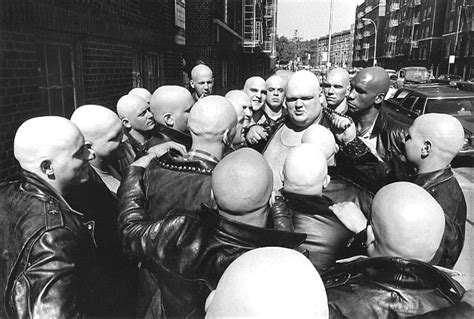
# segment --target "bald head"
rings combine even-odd
[[[17,130],[14,140],[14,155],[23,169],[35,173],[62,193],[64,189],[71,185],[75,185],[87,180],[87,162],[91,159],[93,155],[84,145],[84,138],[77,126],[65,118],[53,116],[45,116],[31,119],[24,122]]]
[[[351,89],[347,98],[348,108],[352,116],[358,118],[372,112],[376,112],[376,107],[383,102],[386,94],[387,94],[390,84],[390,80],[388,74],[383,68],[377,67],[369,67],[360,70],[352,80],[351,85]]]
[[[274,75],[269,77],[266,81],[266,89],[267,93],[266,100],[266,104],[271,110],[275,112],[279,111],[282,107],[284,102],[285,97],[285,93],[286,81],[281,77],[277,75]]]
[[[308,143],[314,145],[321,150],[324,155],[328,161],[332,159],[337,149],[336,142],[333,134],[330,130],[323,126],[318,124],[313,124],[306,129],[301,141],[301,143]]]
[[[332,109],[336,109],[345,99],[349,92],[350,83],[349,74],[345,69],[341,68],[335,68],[328,72],[326,80],[322,84],[323,89],[325,94],[326,100],[328,104]]]
[[[247,79],[244,85],[243,91],[251,98],[252,108],[254,112],[260,110],[264,104],[266,99],[266,87],[265,80],[258,76],[254,76]]]
[[[135,88],[129,91],[128,95],[133,95],[137,96],[141,98],[149,104],[151,99],[151,94],[147,89],[143,88]]]
[[[248,212],[254,211],[267,205],[271,194],[273,182],[272,172],[268,164],[260,153],[250,148],[243,148],[229,154],[221,160],[214,170],[212,176],[211,185],[216,203],[220,209],[232,215],[244,215]]]
[[[432,259],[440,244],[445,229],[445,217],[442,208],[428,192],[418,185],[407,182],[396,182],[388,185],[379,190],[373,200],[371,230],[368,229],[368,237],[372,237],[375,242],[369,246],[367,251],[370,256],[396,256],[416,259],[427,262]]]
[[[155,126],[155,122],[148,103],[140,97],[135,95],[123,95],[117,103],[117,113],[122,121],[123,126],[128,129],[134,130],[138,132],[142,132],[151,131]]]
[[[321,195],[323,187],[327,186],[327,162],[325,157],[321,151],[315,146],[311,144],[302,144],[292,148],[288,154],[283,167],[283,189],[286,191],[298,194],[307,195]]]
[[[118,149],[122,140],[123,132],[122,124],[118,116],[111,110],[102,106],[96,105],[85,105],[76,109],[72,115],[71,120],[80,130],[84,136],[85,140],[92,145],[92,148],[96,154],[97,158],[102,159],[110,159]]]
[[[356,75],[354,79],[359,79],[367,82],[370,86],[370,88],[373,92],[386,94],[390,86],[390,81],[389,77],[387,73],[383,68],[379,67],[368,67],[359,71]]]
[[[212,91],[214,82],[212,70],[207,66],[203,64],[196,65],[191,71],[191,75],[190,86],[194,89],[196,98],[201,98],[212,94]]]
[[[250,99],[245,92],[244,92],[240,90],[230,90],[225,96],[226,99],[231,103],[235,110],[237,115],[238,122],[241,122],[244,118],[245,117],[244,108],[248,108],[248,107],[250,103]]]
[[[320,95],[321,91],[318,78],[311,72],[303,70],[293,74],[289,80],[286,89],[286,102],[290,118],[294,125],[305,128],[314,123],[321,116],[321,106]]]
[[[407,159],[417,165],[422,171],[431,171],[443,168],[448,165],[462,148],[464,143],[464,130],[462,124],[453,116],[445,114],[429,113],[417,117],[409,130],[409,134],[410,138],[405,141],[405,148]]]
[[[188,116],[189,111],[195,102],[190,92],[183,87],[174,85],[166,85],[156,89],[151,98],[150,106],[156,122],[160,124],[182,132],[188,132],[187,126]]]
[[[329,314],[325,289],[319,274],[309,260],[300,253],[290,249],[275,247],[267,247],[252,250],[242,255],[230,264],[219,281],[216,289],[209,296],[206,303],[206,318],[241,317],[264,318],[328,318]]]
[[[199,142],[205,142],[219,143],[226,142],[231,143],[235,134],[235,129],[237,122],[237,117],[233,106],[227,99],[221,96],[212,96],[208,96],[196,102],[189,115],[189,119],[188,123],[190,132],[193,140],[193,146],[199,139]]]

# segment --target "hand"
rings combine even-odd
[[[357,133],[356,128],[354,122],[346,118],[340,117],[335,121],[333,122],[336,129],[334,133],[335,136],[337,140],[341,143],[345,145],[351,142],[357,137]]]
[[[255,144],[259,142],[261,139],[265,140],[269,137],[268,136],[267,132],[259,125],[253,125],[249,130],[246,136],[246,138],[247,142],[251,144]]]
[[[342,202],[333,205],[329,207],[338,218],[344,226],[354,233],[358,233],[363,230],[364,230],[367,224],[367,219],[359,208],[355,203],[351,202]]]
[[[156,158],[157,157],[160,157],[166,153],[171,149],[173,149],[177,151],[183,156],[186,152],[186,147],[181,144],[172,141],[168,141],[168,142],[161,143],[149,148],[148,151],[149,154],[154,154]]]

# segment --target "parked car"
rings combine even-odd
[[[383,107],[385,112],[392,113],[392,117],[397,118],[397,120],[408,125],[418,116],[427,113],[440,113],[449,114],[457,118],[463,126],[465,133],[465,140],[463,148],[457,156],[469,156],[474,155],[474,93],[465,91],[458,90],[448,86],[430,86],[424,87],[420,86],[415,88],[404,88],[398,89],[393,98],[386,100]]]
[[[396,82],[398,88],[402,88],[406,83],[426,83],[430,81],[430,74],[426,67],[405,67],[398,70],[394,75],[390,76],[391,80]]]
[[[454,74],[443,74],[439,76],[438,76],[436,80],[434,81],[442,83],[448,83],[452,85],[454,85],[457,83],[462,81],[462,77],[458,75]]]

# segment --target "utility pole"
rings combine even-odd
[[[331,52],[331,45],[332,29],[333,11],[333,0],[331,0],[330,3],[330,10],[329,27],[328,46],[327,63],[326,74],[331,64],[330,60]]]

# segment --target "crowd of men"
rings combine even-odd
[[[101,105],[82,105],[68,118],[49,116],[31,118],[19,126],[14,139],[14,155],[22,169],[22,179],[0,184],[0,274],[5,314],[9,317],[126,317],[171,318],[197,317],[366,318],[418,317],[437,318],[473,315],[473,295],[452,278],[454,266],[464,245],[466,201],[449,164],[464,145],[464,131],[458,120],[446,114],[427,114],[418,117],[409,128],[391,120],[381,107],[390,84],[386,71],[376,66],[360,70],[352,80],[343,68],[332,69],[322,83],[309,71],[275,73],[266,79],[256,75],[247,79],[242,90],[230,90],[225,96],[213,95],[213,73],[209,67],[201,63],[192,69],[188,88],[171,85],[160,86],[152,94],[142,87],[133,89],[118,100],[115,112]]]

